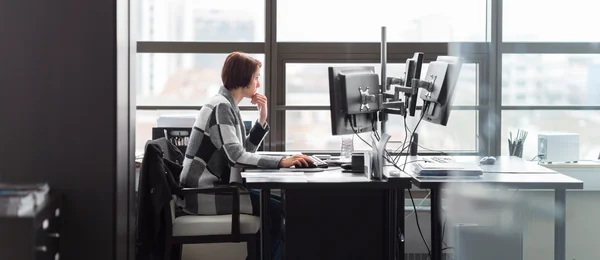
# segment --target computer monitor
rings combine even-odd
[[[328,67],[329,79],[330,107],[332,135],[345,135],[365,132],[369,132],[377,128],[377,121],[378,103],[375,98],[379,92],[379,88],[378,77],[373,66],[348,66],[344,67]],[[361,97],[366,95],[371,97],[365,106],[361,101]]]
[[[412,78],[420,78],[423,59],[424,54],[421,52],[416,52],[413,57],[406,60],[405,75],[405,83],[407,87],[412,87]],[[407,99],[406,102],[408,106],[409,111],[409,115],[414,117],[416,112],[418,96],[416,91],[415,94],[410,95],[406,95]]]
[[[422,115],[424,120],[434,124],[446,126],[449,118],[453,101],[455,89],[462,65],[462,63],[459,57],[443,56],[439,56],[436,61],[430,62],[427,74],[423,80],[432,83],[431,91],[421,90],[420,98],[424,100]]]
[[[392,77],[387,77],[386,82],[386,86],[395,85],[395,95],[398,95],[397,98],[401,98],[400,93],[404,93],[405,108],[408,109],[407,113],[411,116],[415,116],[416,112],[417,105],[417,101],[419,97],[418,92],[418,88],[416,87],[413,88],[413,79],[418,79],[420,78],[423,61],[424,53],[420,52],[415,52],[412,58],[406,59],[404,75],[400,78]]]

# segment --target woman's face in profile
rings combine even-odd
[[[245,88],[245,97],[250,98],[256,93],[258,88],[260,87],[260,83],[258,79],[260,75],[260,72],[257,68],[257,70],[253,75],[249,85]]]

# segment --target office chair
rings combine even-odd
[[[138,211],[144,212],[153,201],[147,201],[150,197],[146,193],[153,194],[158,197],[161,192],[166,192],[160,203],[165,206],[157,215],[162,221],[161,228],[154,227],[164,240],[159,242],[159,246],[164,242],[164,259],[180,260],[182,256],[182,244],[237,242],[248,242],[248,259],[254,259],[258,233],[260,226],[260,217],[240,213],[239,204],[239,191],[237,187],[229,186],[223,186],[207,188],[182,188],[178,183],[183,155],[178,148],[163,137],[158,139],[149,141],[146,146],[140,179],[140,188],[138,192]],[[231,214],[223,215],[186,215],[177,205],[176,201],[188,194],[231,194],[233,200]],[[138,234],[146,234],[149,230],[145,220],[141,226],[140,217],[144,217],[138,213]],[[142,210],[139,205],[143,206]]]
[[[176,213],[176,194],[170,204],[170,211],[166,211],[164,216],[166,241],[165,239],[165,259],[180,260],[182,256],[182,248],[183,244],[213,243],[234,242],[244,242],[248,243],[248,259],[253,259],[256,254],[255,250],[258,236],[257,236],[260,226],[260,217],[239,213],[239,193],[237,187],[225,186],[224,187],[204,188],[183,188],[179,194],[231,194],[233,197],[233,209],[232,214],[204,216],[198,215],[180,215]]]

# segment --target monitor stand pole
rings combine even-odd
[[[413,133],[412,143],[411,141],[409,150],[411,156],[417,156],[418,152],[418,133]]]

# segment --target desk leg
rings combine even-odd
[[[399,230],[393,233],[396,235],[395,239],[398,250],[398,256],[394,259],[404,260],[405,250],[404,238],[405,236],[405,212],[404,208],[405,202],[405,198],[404,189],[400,189],[396,191],[396,208],[397,210],[395,215],[398,220],[396,230]]]
[[[555,219],[554,244],[555,260],[566,260],[566,189],[556,189],[555,192],[555,210],[556,214]]]
[[[260,189],[260,211],[261,225],[260,229],[261,257],[262,260],[270,260],[272,255],[271,254],[271,246],[270,225],[270,216],[269,212],[270,212],[269,206],[270,198],[270,193],[271,193],[270,189]]]
[[[441,233],[442,228],[440,216],[441,216],[441,191],[436,188],[431,189],[431,224],[431,248],[432,260],[442,260],[442,242],[443,244]]]
[[[387,237],[386,241],[388,242],[387,249],[388,249],[387,256],[389,260],[397,259],[397,242],[400,241],[396,238],[399,236],[398,231],[398,210],[397,190],[391,188],[388,192],[388,203],[387,208],[388,216]]]

